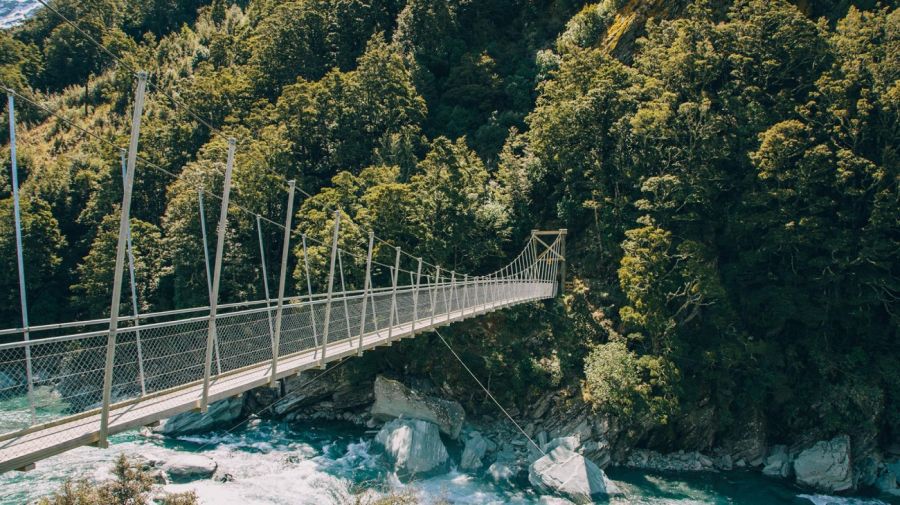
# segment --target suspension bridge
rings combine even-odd
[[[295,183],[289,180],[284,225],[256,215],[265,296],[261,299],[220,304],[219,297],[227,235],[235,141],[230,139],[221,194],[215,195],[221,201],[214,254],[208,252],[202,190],[198,194],[209,305],[151,313],[139,312],[130,226],[130,212],[147,75],[138,73],[128,150],[122,153],[123,188],[109,318],[36,326],[29,325],[22,243],[16,151],[14,100],[15,91],[9,91],[10,144],[22,326],[0,331],[0,439],[0,472],[31,469],[37,461],[79,446],[107,447],[109,435],[151,424],[181,412],[207,410],[209,404],[332,362],[449,324],[516,305],[555,297],[565,277],[565,230],[533,231],[521,252],[503,268],[484,275],[465,275],[430,264],[391,245],[393,265],[372,259],[376,237],[369,231],[365,257],[355,256],[338,246],[352,227],[340,227],[348,216],[335,208],[329,231],[327,278],[317,293],[311,287],[307,235],[292,236]],[[262,228],[264,220],[283,228],[277,296],[269,297]],[[296,261],[305,274],[306,293],[285,296],[291,250],[303,251]],[[355,290],[345,282],[351,264],[358,265],[362,279]],[[130,303],[123,303],[123,285],[131,287]]]

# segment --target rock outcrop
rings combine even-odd
[[[469,471],[479,470],[483,465],[483,459],[488,449],[489,441],[484,438],[479,432],[474,431],[469,434],[464,447],[460,460],[460,467],[462,470]]]
[[[409,389],[401,383],[378,375],[375,381],[374,388],[375,402],[371,409],[372,416],[378,419],[388,419],[401,417],[426,421],[436,424],[442,432],[454,439],[458,438],[463,423],[465,419],[465,413],[461,405],[457,402],[427,397]]]
[[[556,494],[578,503],[592,503],[595,498],[602,498],[614,493],[613,485],[607,480],[602,470],[593,463],[582,456],[564,447],[560,446],[530,465],[528,475],[530,483],[540,492]]]
[[[178,436],[206,432],[217,428],[230,426],[242,417],[243,405],[243,396],[237,396],[212,403],[205,414],[197,412],[185,412],[171,417],[166,420],[158,427],[153,430],[167,436]]]
[[[782,445],[777,445],[772,447],[764,461],[764,466],[761,472],[766,476],[782,478],[788,478],[792,472],[792,463],[790,455],[786,446]]]
[[[163,470],[173,482],[184,482],[211,477],[217,469],[217,463],[213,460],[205,456],[188,454],[174,457],[168,460],[162,467]]]
[[[417,419],[405,419],[401,418],[388,422],[378,433],[375,438],[375,442],[382,447],[398,473],[405,477],[415,476],[419,477],[440,473],[447,470],[449,462],[449,455],[440,437],[438,426],[430,422]]]
[[[696,451],[679,451],[674,453],[662,454],[655,451],[643,449],[636,449],[630,453],[626,461],[625,466],[632,468],[660,471],[682,472],[705,471],[711,471],[716,469],[712,458]]]
[[[818,490],[828,492],[837,492],[851,489],[853,485],[853,479],[851,467],[851,455],[850,440],[848,436],[842,435],[828,441],[819,441],[811,447],[799,453],[794,461],[793,467],[797,483],[812,487]]]

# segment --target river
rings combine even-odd
[[[226,483],[214,479],[166,486],[170,492],[195,489],[204,505],[323,505],[355,503],[355,495],[368,488],[415,494],[422,503],[483,504],[536,504],[540,498],[525,486],[499,485],[455,471],[441,476],[402,484],[371,445],[374,434],[352,425],[343,423],[291,424],[267,421],[254,421],[230,433],[223,431],[171,440],[132,432],[114,436],[109,450],[83,447],[39,463],[34,471],[0,475],[0,505],[21,505],[53,492],[66,478],[106,479],[113,459],[121,453],[165,459],[179,453],[201,453],[215,459],[219,466],[216,477],[228,474],[234,479]],[[886,501],[870,498],[843,498],[804,495],[800,490],[749,472],[694,474],[657,474],[613,468],[607,472],[624,492],[624,497],[613,499],[610,504],[647,504],[822,505],[887,505]]]

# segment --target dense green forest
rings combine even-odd
[[[547,388],[574,388],[578,398],[632,426],[635,443],[704,449],[753,420],[766,423],[771,440],[849,432],[862,444],[900,440],[900,14],[892,5],[870,1],[698,0],[694,1],[576,0],[56,0],[50,3],[117,56],[119,63],[46,8],[20,27],[0,32],[0,82],[64,116],[92,137],[20,99],[17,106],[27,274],[33,324],[102,316],[108,311],[122,182],[119,146],[126,146],[134,81],[129,67],[149,71],[151,84],[142,128],[141,155],[151,163],[138,163],[132,225],[141,311],[207,304],[196,188],[220,192],[227,145],[220,131],[239,139],[233,187],[235,204],[280,222],[286,210],[282,176],[314,195],[297,205],[294,232],[326,242],[332,218],[327,209],[339,206],[352,223],[447,268],[480,274],[505,263],[533,228],[568,228],[569,290],[561,300],[463,324],[453,337],[474,365],[510,403],[522,405]],[[230,223],[221,299],[236,301],[263,297],[255,219],[236,211]],[[0,183],[0,325],[19,325],[6,111],[4,105]],[[454,377],[422,336],[397,353],[407,366],[452,381]],[[271,286],[276,284],[281,231],[263,224]],[[324,276],[325,249],[311,241],[314,278]],[[305,291],[294,248],[290,294]],[[214,230],[218,200],[207,201],[208,228]],[[358,253],[365,243],[347,238],[340,246]]]

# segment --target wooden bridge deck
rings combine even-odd
[[[98,409],[83,414],[36,426],[7,438],[0,438],[0,472],[30,469],[38,461],[80,446],[96,444],[100,438],[100,413]],[[109,427],[110,435],[154,423],[177,414],[198,408],[203,388],[202,380],[176,388],[122,403],[111,405]],[[213,402],[237,395],[270,382],[271,374],[271,360],[217,377],[210,385],[209,401]],[[329,343],[325,362],[332,362],[380,346],[390,345],[393,341],[414,336],[412,323],[394,326],[391,338],[387,336],[387,330],[365,334],[360,350],[359,337]],[[433,323],[431,317],[419,319],[415,325],[415,334],[475,316],[534,299],[525,296],[488,304],[474,311],[457,310],[449,313],[435,316]],[[283,378],[310,369],[319,367],[318,349],[309,349],[279,359],[277,378]]]

